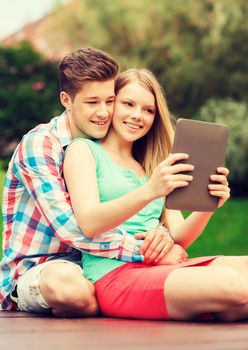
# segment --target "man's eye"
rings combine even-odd
[[[89,101],[85,103],[92,105],[93,105],[97,103],[96,101]]]
[[[106,104],[110,105],[114,103],[114,100],[109,100],[111,101],[107,101]]]
[[[124,105],[126,105],[130,107],[132,107],[134,105],[130,102],[126,101],[125,103],[124,101]]]

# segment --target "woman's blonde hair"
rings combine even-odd
[[[137,82],[150,91],[153,95],[155,99],[156,109],[156,113],[153,125],[147,134],[140,139],[134,142],[133,149],[133,156],[143,167],[147,176],[151,176],[152,173],[155,167],[167,157],[171,151],[174,134],[171,117],[163,90],[153,73],[146,69],[130,69],[123,72],[116,78],[115,90],[116,94],[126,85],[133,82]],[[162,215],[161,223],[165,225],[165,209]]]

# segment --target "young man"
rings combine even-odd
[[[3,256],[0,266],[0,300],[2,309],[45,313],[50,312],[59,317],[93,315],[99,313],[93,285],[83,277],[81,266],[81,251],[97,252],[100,256],[113,257],[126,261],[142,261],[144,257],[152,261],[158,256],[164,255],[171,247],[173,243],[166,233],[159,229],[160,236],[153,231],[136,237],[146,241],[137,239],[118,229],[109,232],[103,240],[101,234],[92,241],[83,235],[76,222],[62,175],[63,161],[66,148],[73,138],[82,137],[99,139],[105,136],[111,121],[114,104],[114,81],[118,73],[118,65],[107,53],[92,48],[84,48],[64,57],[59,66],[60,100],[66,111],[61,115],[54,118],[47,124],[41,124],[25,135],[13,154],[6,177],[3,194]],[[112,240],[116,230],[118,239]]]

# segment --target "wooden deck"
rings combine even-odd
[[[154,350],[161,349],[176,350],[180,349],[187,350],[197,350],[201,349],[206,350],[248,350],[248,322],[241,322],[229,324],[210,322],[170,322],[142,321],[106,318],[66,319],[58,319],[50,317],[45,317],[17,312],[0,312],[0,349],[3,350],[58,350],[68,349],[73,350],[83,349],[134,350],[144,349]]]

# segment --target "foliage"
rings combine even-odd
[[[229,99],[220,100],[214,99],[210,99],[200,110],[197,117],[202,120],[207,121],[221,123],[228,125],[229,131],[229,135],[226,163],[230,171],[229,179],[231,184],[232,192],[235,195],[243,196],[248,193],[248,186],[247,182],[248,172],[248,121],[247,117],[248,111],[248,104],[239,102]]]
[[[222,108],[224,122],[227,107],[230,111],[229,119],[231,140],[228,156],[228,161],[232,169],[232,182],[241,181],[241,190],[235,187],[234,193],[248,193],[248,185],[244,184],[247,171],[247,158],[245,154],[247,146],[244,136],[245,131],[238,130],[242,118],[238,116],[236,121],[232,121],[231,113],[241,113],[239,109],[248,99],[248,81],[247,77],[248,65],[248,47],[247,43],[248,31],[248,2],[244,0],[207,0],[203,1],[191,0],[127,0],[123,1],[109,0],[74,0],[63,6],[58,6],[52,15],[48,16],[46,43],[55,52],[61,46],[68,52],[83,46],[94,46],[110,52],[120,63],[122,69],[136,66],[149,68],[155,73],[165,90],[170,110],[176,116],[185,116],[191,118],[202,117],[203,112],[212,108],[209,101],[233,101],[236,106],[221,102],[215,103],[215,108]],[[57,82],[55,65],[46,61],[26,44],[18,47],[0,49],[0,103],[6,107],[0,111],[0,153],[1,151],[1,138],[18,139],[28,130],[36,124],[47,120],[60,109],[57,94]],[[241,152],[235,148],[240,145]]]
[[[117,57],[123,68],[137,66],[150,68],[156,75],[166,90],[170,107],[174,114],[183,114],[189,116],[194,116],[201,105],[212,97],[221,98],[231,97],[237,100],[247,100],[248,94],[247,84],[248,52],[247,38],[248,30],[247,18],[248,12],[248,4],[246,0],[220,0],[216,1],[210,0],[203,1],[191,0],[127,0],[122,2],[114,0],[74,0],[72,4],[62,11],[58,10],[48,31],[62,33],[67,37],[67,41],[72,40],[74,49],[83,45],[81,44],[99,47],[110,52]]]
[[[59,109],[57,93],[57,76],[55,64],[47,61],[38,53],[34,51],[28,43],[23,43],[17,47],[6,48],[0,47],[0,78],[1,82],[0,89],[0,104],[5,107],[0,110],[0,137],[1,141],[9,142],[15,140],[19,140],[23,134],[39,123],[48,121]]]

